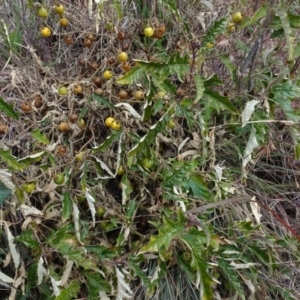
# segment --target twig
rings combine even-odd
[[[193,213],[204,213],[207,209],[214,208],[219,207],[217,206],[225,205],[233,203],[237,201],[245,200],[247,201],[251,201],[258,202],[254,200],[249,196],[238,196],[236,197],[235,197],[224,200],[217,202],[211,203],[195,208],[188,210],[184,212],[185,215]]]

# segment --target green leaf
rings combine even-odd
[[[245,19],[239,24],[239,28],[242,29],[254,24],[260,19],[265,17],[267,13],[267,7],[265,6],[261,6],[255,14],[250,18]]]
[[[268,254],[270,254],[265,248],[265,247],[262,249],[254,245],[249,244],[248,247],[249,251],[251,252],[253,256],[257,257],[260,261],[268,267],[272,264],[271,263],[270,258],[273,256]]]
[[[213,286],[215,283],[208,271],[209,265],[205,259],[205,252],[207,249],[206,242],[207,244],[207,239],[204,233],[200,232],[193,227],[189,232],[184,234],[180,236],[181,240],[187,244],[191,252],[192,257],[191,266],[196,267],[196,268],[200,275],[201,287],[201,299],[209,300],[213,299]]]
[[[0,110],[4,112],[7,116],[12,118],[14,119],[18,119],[19,115],[16,111],[14,111],[12,103],[11,105],[5,102],[1,96],[0,98]]]
[[[194,253],[193,254],[193,259],[195,260],[197,268],[200,274],[201,288],[200,287],[201,293],[201,300],[210,300],[214,298],[213,288],[215,284],[215,282],[211,277],[211,276],[208,271],[209,266],[207,262],[201,258],[198,254]]]
[[[63,213],[62,220],[65,221],[65,220],[69,219],[70,216],[72,212],[72,199],[69,192],[67,191],[65,191],[63,195],[63,199],[62,203],[63,209]]]
[[[80,250],[70,249],[64,253],[61,251],[63,254],[68,256],[70,260],[72,260],[76,262],[76,264],[82,267],[87,270],[90,269],[97,269],[96,262],[93,261],[87,257],[85,257],[85,254],[83,250]]]
[[[104,291],[109,292],[110,290],[110,285],[107,280],[108,279],[103,278],[103,277],[100,273],[88,270],[82,272],[86,279],[86,283],[88,290],[88,294],[89,294],[93,297],[98,297],[96,298],[91,298],[94,299],[99,299],[99,291]]]
[[[282,3],[282,8],[277,10],[277,14],[279,17],[281,21],[285,36],[288,49],[288,54],[287,61],[292,61],[293,59],[293,49],[294,51],[293,45],[294,39],[290,25],[289,19],[287,14],[283,6],[284,4]]]
[[[128,262],[129,267],[134,271],[135,275],[136,276],[142,280],[144,287],[145,285],[148,290],[151,290],[153,285],[150,280],[145,274],[145,272],[141,270],[139,266],[134,262],[130,260]]]
[[[117,79],[116,82],[116,83],[121,84],[129,84],[129,85],[134,83],[139,82],[146,79],[146,75],[143,69],[138,66],[135,66],[124,75]]]
[[[181,20],[180,11],[181,10],[177,9],[176,4],[178,2],[174,1],[164,1],[166,0],[162,1],[166,6],[168,9],[169,10],[175,15],[175,18],[176,22],[180,22]]]
[[[295,159],[298,160],[300,159],[300,142],[298,142],[295,147]]]
[[[176,93],[176,86],[171,83],[170,79],[166,78],[162,81],[160,78],[152,77],[152,82],[155,87],[159,90],[167,93],[174,94]]]
[[[193,103],[191,100],[187,99],[183,99],[180,103],[179,110],[180,110],[180,114],[181,112],[185,118],[189,128],[189,130],[192,130],[194,126],[195,122],[194,117],[193,119],[194,114],[193,107]]]
[[[17,241],[21,242],[26,246],[30,248],[40,248],[40,246],[38,242],[37,242],[33,233],[31,230],[25,230],[17,237],[16,238]]]
[[[163,224],[162,224],[160,229],[159,230],[159,234],[155,236],[150,236],[150,240],[147,245],[143,246],[141,250],[141,253],[148,252],[158,252],[163,248],[164,250],[168,250],[173,239],[179,235],[181,234],[184,229],[184,224],[181,220],[173,221],[164,217],[163,220]]]
[[[41,133],[39,128],[36,129],[31,132],[32,137],[39,142],[43,144],[49,144],[49,141],[46,135]]]
[[[19,28],[18,31],[14,30],[9,34],[9,42],[11,49],[14,53],[17,53],[17,49],[18,50],[21,48],[22,40],[21,36],[22,32]]]
[[[280,287],[276,290],[278,290],[278,294],[279,292],[282,296],[282,299],[289,300],[295,300],[295,298],[292,293],[292,292],[282,287]]]
[[[177,75],[178,79],[182,82],[184,81],[184,77],[185,75],[189,70],[189,58],[186,54],[184,57],[181,57],[179,53],[177,51],[173,56],[172,54],[167,63],[153,62],[149,62],[138,60],[135,61],[137,66],[144,70],[145,73],[150,73],[155,77],[158,82],[165,82],[165,80],[168,76],[173,75]]]
[[[12,191],[5,186],[1,181],[0,183],[0,204],[1,204],[8,198],[12,195]]]
[[[26,275],[28,276],[26,282],[27,287],[29,288],[35,286],[38,280],[38,273],[37,271],[38,267],[38,263],[33,261],[31,265],[28,266],[27,273]]]
[[[174,184],[184,185],[185,189],[186,187],[186,183],[190,176],[191,172],[192,172],[197,168],[198,164],[199,164],[197,160],[193,160],[188,162],[182,161],[173,161],[171,166],[169,167],[171,168],[166,168],[163,170],[162,179],[163,177],[162,186],[165,188],[173,189]]]
[[[289,100],[300,97],[300,86],[299,88],[296,84],[295,86],[291,80],[287,80],[282,83],[276,85],[271,89],[271,93],[275,96],[270,98],[272,98],[279,104],[283,101]]]
[[[294,51],[294,57],[297,58],[300,56],[300,41],[298,41],[295,46]]]
[[[218,85],[222,85],[223,83],[223,81],[219,79],[217,75],[215,74],[213,74],[213,75],[206,79],[205,82],[205,88],[208,89],[209,87],[212,88]]]
[[[196,278],[196,274],[195,269],[192,269],[190,263],[190,261],[186,261],[183,257],[179,256],[175,259],[177,259],[179,265],[183,270],[185,275],[187,275],[189,279],[193,282],[194,282]],[[186,254],[186,251],[185,252]]]
[[[164,107],[164,103],[163,99],[159,99],[157,100],[156,100],[152,108],[152,115],[156,115],[158,112],[162,111],[163,107]]]
[[[292,28],[299,29],[300,27],[300,16],[298,15],[294,15],[289,13],[288,15],[289,23]]]
[[[190,56],[186,55],[182,57],[180,56],[179,52],[176,52],[173,56],[172,54],[167,64],[169,69],[168,71],[168,75],[171,74],[176,74],[181,82],[184,82],[184,78],[185,74],[189,71],[190,68],[189,63],[189,57]]]
[[[93,253],[97,254],[98,258],[100,261],[106,259],[111,259],[115,258],[117,254],[116,251],[113,250],[105,247],[106,246],[98,245],[93,245],[91,246],[85,246],[86,250],[92,253]]]
[[[229,290],[233,291],[238,293],[238,294],[241,299],[245,299],[245,293],[242,287],[241,282],[242,282],[241,279],[233,266],[230,265],[227,261],[222,258],[219,258],[218,263],[219,269],[222,273],[222,275],[226,278],[226,282],[227,282],[229,286]]]
[[[212,201],[214,198],[212,194],[203,181],[202,177],[198,175],[191,175],[187,181],[187,185],[192,191],[194,196],[197,197],[198,197],[206,201]]]
[[[222,55],[221,54],[220,59],[226,67],[230,74],[231,78],[231,79],[235,80],[236,78],[236,70],[235,66],[229,57],[229,55]]]
[[[204,256],[205,253],[204,253],[207,249],[207,237],[204,232],[198,231],[197,229],[193,228],[191,228],[188,232],[184,232],[180,237],[181,240],[188,245],[189,249],[193,252],[197,252],[200,255]]]
[[[19,171],[24,169],[24,165],[18,162],[16,158],[11,155],[9,150],[5,151],[5,150],[0,149],[0,156],[2,160],[6,163],[9,168],[13,170],[17,170]]]
[[[93,94],[92,97],[92,99],[96,101],[98,106],[102,105],[106,107],[113,108],[114,106],[109,100],[101,96],[102,95]]]
[[[79,247],[79,243],[75,235],[68,233],[69,229],[69,226],[65,226],[51,232],[50,236],[47,239],[47,243],[57,250],[63,255],[67,256],[71,260],[75,261],[76,264],[86,269],[97,269],[95,262],[87,257],[86,257],[84,249],[81,247]]]
[[[122,19],[123,14],[123,10],[121,5],[119,1],[118,0],[114,0],[113,3],[114,10],[117,12],[118,18],[119,20]]]
[[[106,139],[103,143],[96,147],[92,148],[92,150],[94,153],[100,151],[100,152],[104,152],[107,151],[108,148],[111,147],[114,142],[120,139],[122,132],[121,130],[117,131],[112,131],[112,134],[106,138]]]
[[[164,132],[166,131],[166,127],[170,119],[171,118],[170,113],[174,109],[172,105],[167,112],[161,118],[155,125],[151,126],[146,135],[142,137],[136,145],[128,152],[128,156],[131,157],[144,152],[149,146],[151,144],[155,143],[155,140],[158,133]]]
[[[148,96],[147,98],[144,105],[143,109],[143,113],[142,120],[144,122],[150,121],[152,113],[152,109],[153,103],[152,101],[148,99]]]
[[[206,90],[204,93],[204,95],[212,101],[212,105],[215,106],[216,106],[219,104],[226,109],[235,114],[238,114],[238,111],[230,101],[227,97],[219,95],[219,93],[211,90]]]
[[[78,297],[77,296],[77,295],[80,289],[80,285],[78,281],[72,280],[67,287],[62,290],[61,289],[60,295],[55,298],[55,300],[70,300]]]
[[[195,103],[197,103],[202,97],[205,90],[204,81],[205,81],[204,78],[198,75],[195,75],[196,90],[197,92],[196,91],[196,96],[194,102]]]
[[[296,98],[300,97],[300,88],[297,86],[293,84],[291,80],[286,80],[283,84],[279,84],[273,87],[271,91],[271,96],[272,100],[276,102],[282,110],[287,120],[295,122],[299,122],[300,118],[291,106],[290,100]],[[295,151],[295,156],[296,156],[300,155],[296,152],[298,152],[297,147],[298,143],[300,143],[298,135],[298,131],[295,127],[291,126],[288,128],[293,139]],[[272,96],[273,93],[273,98]]]
[[[210,27],[204,38],[202,40],[202,45],[205,45],[206,43],[213,42],[216,38],[217,36],[226,32],[227,27],[228,23],[228,18],[226,17],[215,22],[212,27]]]
[[[132,223],[133,220],[137,209],[137,203],[134,198],[133,201],[132,199],[128,205],[128,207],[126,213],[126,219],[130,222]]]

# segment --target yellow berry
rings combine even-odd
[[[232,15],[232,19],[233,23],[238,24],[243,20],[243,16],[242,16],[241,12],[236,12],[236,13]]]
[[[152,37],[154,33],[154,31],[152,27],[146,27],[144,30],[144,35],[147,37]]]

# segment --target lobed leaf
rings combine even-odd
[[[218,35],[222,34],[226,31],[228,24],[228,19],[226,18],[222,18],[222,19],[215,21],[215,23],[210,27],[205,36],[202,40],[202,44],[205,45],[206,43],[213,42],[216,38]]]
[[[49,141],[46,135],[41,133],[39,128],[36,129],[31,132],[32,137],[39,142],[43,144],[49,145]]]
[[[237,114],[238,112],[238,111],[235,107],[230,101],[228,97],[222,96],[217,92],[210,90],[206,90],[204,93],[205,96],[210,99],[213,106],[221,105],[221,106],[234,114]]]
[[[137,65],[127,72],[126,73],[126,74],[120,77],[116,80],[116,83],[121,84],[132,84],[146,79],[146,75],[144,69],[141,68]]]
[[[70,300],[76,298],[78,293],[80,290],[80,285],[78,281],[72,280],[67,287],[60,291],[60,292],[59,296],[55,297],[55,300]]]
[[[146,245],[142,247],[140,253],[149,252],[158,252],[163,248],[166,250],[168,250],[173,239],[182,233],[182,232],[184,228],[184,222],[180,220],[175,221],[168,219],[165,216],[163,219],[163,225],[159,230],[159,234],[155,236],[150,236],[150,241]]]
[[[14,109],[12,103],[11,105],[5,102],[1,96],[0,99],[0,110],[4,112],[7,116],[12,118],[14,119],[18,119],[19,115]]]
[[[19,171],[24,169],[24,165],[18,161],[15,157],[11,155],[9,150],[4,150],[0,149],[0,155],[2,160],[6,163],[9,168],[16,171],[19,170]]]

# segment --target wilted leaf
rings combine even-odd
[[[133,292],[132,291],[129,285],[125,280],[125,276],[117,267],[115,268],[117,277],[118,285],[116,300],[132,299]],[[124,269],[123,272],[125,272],[128,274]]]
[[[73,207],[73,220],[75,229],[75,233],[77,238],[80,243],[82,243],[81,240],[80,232],[79,215],[79,210],[77,204],[74,202],[72,203]]]
[[[43,279],[43,277],[47,275],[48,274],[48,270],[44,267],[44,261],[42,256],[40,256],[39,263],[38,262],[37,272],[38,278],[37,285],[40,285],[42,283]]]
[[[32,206],[31,207],[25,204],[21,204],[23,205],[20,205],[20,209],[24,216],[26,217],[28,215],[38,215],[43,216],[44,214],[43,212]]]
[[[21,261],[21,257],[17,250],[16,245],[14,241],[14,237],[11,232],[7,223],[7,222],[4,223],[5,227],[5,231],[7,238],[10,252],[12,256],[14,262],[15,270],[17,270],[19,266]]]
[[[5,283],[10,284],[14,283],[15,280],[12,278],[8,276],[2,272],[0,270],[0,280]]]
[[[131,193],[132,193],[133,189],[131,185],[131,183],[127,177],[125,173],[122,177],[121,181],[122,197],[122,204],[125,205],[127,201],[128,200]]]
[[[95,217],[96,213],[95,206],[95,200],[94,198],[90,193],[88,189],[86,189],[85,195],[87,200],[87,204],[88,203],[92,218],[93,222],[93,228],[95,225]]]
[[[123,106],[134,118],[141,119],[142,117],[130,104],[126,103],[119,103],[114,106],[116,107],[121,107]]]
[[[244,169],[247,165],[249,161],[251,161],[252,156],[252,152],[259,146],[258,142],[256,138],[256,130],[254,126],[253,125],[251,132],[251,133],[246,146],[243,157],[243,167]]]
[[[246,106],[242,113],[241,118],[242,116],[242,126],[243,128],[246,124],[245,123],[249,121],[255,109],[255,106],[261,101],[257,100],[251,100],[246,103]]]
[[[0,182],[4,184],[6,188],[10,189],[12,194],[13,192],[14,194],[16,188],[14,184],[11,179],[12,175],[8,170],[4,169],[0,169]],[[3,190],[4,192],[4,189],[0,187],[0,194]],[[0,203],[1,201],[1,196],[0,198]]]

